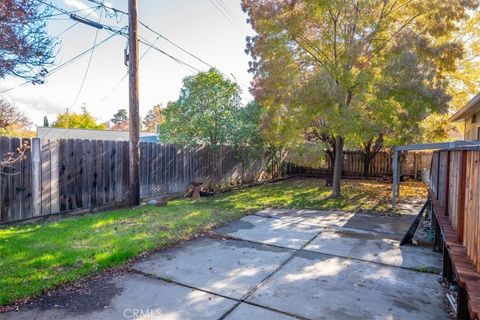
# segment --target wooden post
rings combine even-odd
[[[470,317],[468,307],[468,300],[466,288],[462,286],[458,286],[457,301],[457,319],[460,320],[465,320],[470,319]]]
[[[129,203],[132,207],[140,204],[139,162],[140,158],[139,131],[139,118],[138,67],[138,32],[137,9],[137,0],[128,0],[129,22],[129,178]]]
[[[436,217],[436,213],[434,213],[431,218],[432,228],[433,226],[435,231],[434,240],[433,251],[438,252],[439,252],[441,248],[440,245],[441,233],[441,229],[438,221]]]
[[[457,223],[457,240],[461,243],[463,243],[464,233],[464,220],[465,212],[466,178],[466,167],[467,151],[461,151],[461,165],[460,169],[459,190],[458,204]]]
[[[41,148],[41,142],[39,138],[33,138],[31,147],[32,175],[32,202],[33,206],[32,211],[34,217],[42,215],[41,208]]]
[[[445,175],[444,180],[445,178],[445,184],[444,203],[444,207],[445,211],[444,212],[446,216],[449,216],[450,214],[448,209],[449,205],[449,190],[450,170],[450,151],[446,151],[447,153],[446,160]]]
[[[418,160],[417,153],[413,153],[414,159],[414,178],[417,182],[418,178]]]
[[[398,151],[394,149],[393,159],[392,163],[393,171],[392,183],[393,181],[392,190],[392,211],[395,211],[397,194],[397,186],[398,182],[397,178],[398,174],[398,159],[399,155]]]
[[[443,247],[443,268],[442,275],[445,280],[450,284],[454,281],[454,276],[452,264],[447,248],[446,244],[444,242]]]

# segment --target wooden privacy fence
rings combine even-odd
[[[402,154],[400,165],[402,176],[409,176],[418,179],[421,171],[429,169],[432,157],[432,153],[418,152],[411,152]],[[345,177],[360,177],[364,176],[364,153],[360,151],[345,151],[344,156],[342,174]],[[383,151],[376,154],[374,158],[370,161],[369,168],[369,177],[375,177],[392,176],[392,153]],[[312,167],[300,166],[290,163],[287,166],[287,174],[301,174],[311,176],[323,176],[331,175],[333,171],[333,163],[327,155],[323,166],[319,167]]]
[[[122,206],[126,204],[129,178],[128,167],[128,142],[122,141],[94,140],[68,140],[42,141],[38,139],[22,139],[1,137],[0,142],[0,156],[16,150],[24,140],[32,146],[25,154],[26,159],[15,163],[10,167],[3,167],[0,176],[0,223],[21,220],[58,213]],[[140,179],[141,197],[160,196],[185,191],[192,181],[204,182],[216,187],[228,185],[266,180],[271,177],[267,170],[269,163],[267,155],[260,152],[245,159],[239,156],[239,151],[227,146],[222,146],[214,149],[202,146],[191,147],[141,142]]]
[[[446,150],[433,153],[432,162],[432,169],[430,190],[435,209],[442,212],[448,219],[451,226],[455,232],[457,239],[466,249],[467,254],[480,274],[480,176],[479,172],[480,168],[480,150]]]
[[[443,275],[446,281],[458,284],[457,297],[457,319],[478,319],[480,315],[480,172],[480,148],[469,147],[455,149],[438,151],[433,154],[431,171],[430,194],[433,206],[433,221],[435,228],[435,249],[440,250],[440,236],[443,241]]]

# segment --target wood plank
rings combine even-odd
[[[82,145],[82,174],[81,178],[82,192],[82,202],[83,208],[91,208],[92,204],[91,203],[92,183],[93,175],[92,171],[93,167],[92,152],[91,150],[92,146],[91,140],[85,139],[81,141]]]
[[[60,212],[60,200],[59,187],[60,189],[59,181],[60,183],[59,174],[60,169],[59,154],[59,140],[50,141],[50,147],[51,167],[50,165],[51,171],[50,173],[51,177],[51,188],[50,196],[51,202],[51,213],[56,213]]]
[[[19,220],[23,218],[21,202],[23,197],[22,182],[22,169],[21,169],[23,160],[12,164],[12,174],[10,175],[11,181],[11,196],[13,200],[12,205],[12,213],[11,220]],[[11,146],[10,150],[15,153],[20,146],[21,142],[19,138],[11,138]]]
[[[33,216],[37,217],[42,215],[42,211],[41,206],[42,202],[41,191],[42,186],[41,179],[42,168],[41,167],[41,154],[42,150],[41,141],[39,138],[30,139],[32,148],[31,149],[31,186],[32,202],[32,206],[31,211]]]
[[[11,188],[10,183],[10,177],[8,174],[8,168],[0,168],[1,172],[0,173],[0,222],[6,222],[11,221],[11,203],[13,199],[11,197],[10,192],[9,192]],[[0,159],[4,159],[6,153],[10,151],[10,138],[4,137],[0,137]]]
[[[97,186],[96,190],[97,196],[97,205],[102,206],[106,204],[105,197],[105,160],[104,162],[105,154],[105,144],[103,140],[97,140]]]
[[[67,169],[66,168],[67,175],[66,180],[67,178],[67,211],[71,211],[76,209],[75,182],[75,178],[76,172],[75,167],[76,163],[75,150],[75,139],[67,139]]]
[[[33,201],[32,192],[33,194],[32,185],[32,161],[33,163],[32,154],[32,147],[33,147],[31,139],[27,138],[22,138],[20,141],[21,144],[30,147],[24,154],[25,158],[20,162],[21,172],[21,181],[20,190],[21,200],[20,204],[22,215],[22,219],[27,219],[33,217]]]
[[[74,164],[73,173],[74,171],[74,197],[75,209],[84,208],[83,197],[84,190],[83,189],[85,180],[84,175],[85,166],[84,161],[83,141],[79,139],[75,139],[77,140],[73,140],[73,158],[72,160]]]
[[[115,203],[121,203],[122,201],[122,169],[123,171],[122,163],[123,151],[122,142],[120,141],[116,141],[115,144],[115,178],[113,186],[114,188],[114,199]]]
[[[41,144],[42,148],[41,155],[41,194],[42,200],[41,198],[42,215],[47,215],[52,213],[51,202],[51,183],[52,185],[51,176],[51,145],[49,140],[42,140]]]
[[[461,163],[459,169],[459,194],[458,198],[457,229],[457,241],[463,244],[464,235],[465,227],[464,229],[465,217],[465,213],[466,191],[466,171],[467,151],[461,151],[460,155],[460,161]]]
[[[128,187],[130,178],[129,173],[129,143],[125,140],[122,144],[123,151],[122,152],[126,161],[123,161],[122,177],[123,185],[122,183],[123,193],[123,200],[126,201],[129,199],[129,189]]]
[[[91,188],[91,208],[93,209],[99,206],[100,205],[98,197],[98,192],[99,176],[98,172],[100,168],[98,151],[98,148],[99,142],[95,140],[91,140],[90,145],[91,143],[91,160],[90,160],[92,164],[91,169],[92,167],[91,177],[92,181]]]
[[[105,200],[105,204],[111,204],[113,201],[113,194],[111,186],[112,182],[112,152],[113,154],[112,145],[112,141],[108,140],[104,140],[105,151],[104,156],[104,186]]]
[[[139,166],[140,174],[140,193],[141,197],[143,197],[147,196],[146,188],[147,182],[146,183],[147,176],[147,172],[145,167],[147,162],[146,159],[146,143],[141,141],[140,146],[140,168]]]

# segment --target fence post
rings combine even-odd
[[[446,161],[445,175],[444,180],[445,178],[445,186],[444,201],[445,215],[448,216],[450,215],[448,208],[449,208],[449,191],[450,171],[450,152],[452,151],[445,151],[447,152]]]
[[[31,148],[32,173],[32,191],[33,213],[32,211],[33,216],[41,216],[41,142],[40,138],[33,138]]]
[[[398,161],[399,153],[394,146],[393,164],[392,162],[393,172],[393,176],[392,183],[393,181],[392,192],[392,211],[395,211],[396,202],[397,194],[397,185],[399,181],[397,180],[398,170]]]
[[[464,228],[465,206],[466,184],[466,167],[467,151],[463,150],[465,151],[461,151],[461,164],[460,168],[459,191],[458,203],[457,224],[457,240],[461,243],[463,243],[464,233]]]

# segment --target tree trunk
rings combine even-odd
[[[335,155],[334,170],[333,177],[332,196],[336,198],[337,198],[341,196],[341,179],[342,171],[343,157],[344,149],[343,151],[344,143],[344,138],[340,136],[336,138],[336,146]]]
[[[370,176],[370,170],[371,156],[369,152],[365,152],[364,154],[363,169],[363,175],[366,179],[367,178]]]

